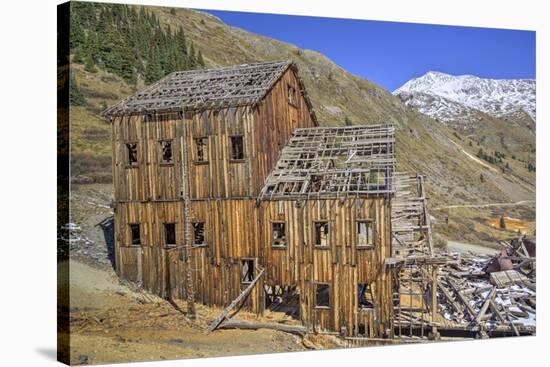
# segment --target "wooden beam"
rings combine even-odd
[[[230,304],[209,326],[206,331],[207,334],[211,333],[214,330],[220,325],[231,311],[248,295],[265,271],[266,270],[262,268],[261,270],[251,283],[247,287],[246,289],[242,291],[240,295],[234,300]]]
[[[247,329],[251,330],[264,329],[269,329],[276,330],[299,335],[302,336],[306,334],[307,330],[305,326],[297,325],[288,325],[276,323],[268,323],[254,322],[242,320],[226,320],[217,327],[220,329]]]
[[[475,323],[478,324],[481,322],[482,318],[485,314],[490,304],[490,303],[494,298],[496,294],[496,287],[493,287],[489,294],[487,296],[480,310],[475,319]]]

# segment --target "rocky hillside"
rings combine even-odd
[[[420,172],[428,177],[428,191],[432,208],[451,204],[505,202],[534,199],[534,173],[527,170],[525,163],[534,152],[534,134],[531,146],[507,140],[505,131],[488,132],[485,137],[475,136],[459,133],[408,106],[385,89],[372,82],[349,73],[318,52],[298,48],[292,45],[228,26],[212,15],[187,9],[149,8],[153,10],[161,25],[173,29],[183,28],[187,37],[203,55],[206,67],[212,67],[272,60],[291,59],[296,62],[321,124],[333,126],[345,124],[346,119],[354,124],[391,123],[397,126],[398,169]],[[82,65],[75,64],[73,69],[79,86],[87,101],[87,106],[74,108],[74,114],[78,119],[78,133],[72,136],[75,140],[87,139],[86,121],[90,121],[94,129],[98,129],[95,116],[102,106],[113,104],[139,87],[129,85],[121,78],[100,70],[88,73]],[[475,157],[479,150],[495,153],[494,144],[513,146],[519,150],[513,159],[510,154],[492,163]],[[444,235],[457,239],[469,239],[460,233],[471,232],[473,218],[469,218],[468,213],[460,216],[460,226]],[[85,150],[72,150],[78,154],[106,154],[96,145],[82,143],[75,145]],[[109,139],[105,138],[99,142],[109,148]],[[142,85],[143,81],[138,74],[137,86]],[[80,175],[87,176],[84,168]],[[100,134],[96,130],[95,139]],[[103,129],[109,131],[107,124]]]

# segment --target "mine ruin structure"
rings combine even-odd
[[[173,73],[103,112],[112,124],[116,272],[122,278],[140,283],[146,289],[163,297],[187,299],[189,316],[194,313],[194,302],[228,307],[211,328],[216,328],[232,310],[241,307],[260,314],[273,307],[284,309],[308,332],[336,332],[348,337],[388,338],[394,336],[395,276],[407,263],[392,252],[392,201],[395,195],[395,132],[393,126],[379,125],[336,127],[319,127],[312,106],[294,63],[285,61]]]

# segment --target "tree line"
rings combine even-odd
[[[182,26],[174,32],[169,28],[163,28],[157,16],[143,7],[138,8],[120,4],[109,4],[77,2],[71,4],[70,35],[70,46],[73,62],[83,64],[88,72],[95,72],[98,67],[121,77],[130,84],[136,84],[139,76],[144,79],[147,85],[174,71],[201,68],[205,65],[201,51],[196,49],[195,45],[187,40]]]

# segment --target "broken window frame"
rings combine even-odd
[[[195,147],[194,154],[194,163],[197,164],[208,164],[209,162],[209,152],[208,145],[209,141],[207,136],[198,136],[193,138]],[[200,150],[203,154],[198,154]]]
[[[314,304],[316,309],[330,309],[331,307],[331,287],[330,283],[322,282],[315,282],[313,283],[314,287],[314,299],[315,303]],[[319,300],[320,287],[324,288],[327,292],[328,293],[326,303],[326,305],[324,301],[323,304],[319,304],[320,298]]]
[[[356,249],[373,249],[375,246],[375,227],[374,223],[375,223],[373,219],[356,219]],[[361,244],[359,240],[360,236],[360,232],[359,231],[360,225],[365,223],[367,225],[366,229],[367,229],[367,244]],[[370,228],[370,239],[369,236],[369,226]]]
[[[330,248],[330,240],[331,226],[329,221],[327,220],[316,220],[315,222],[314,220],[313,231],[313,236],[314,246],[317,248]],[[318,228],[320,229],[321,224],[326,224],[327,228],[326,235],[326,239],[325,244],[322,244],[321,238],[319,237],[320,233],[318,232]]]
[[[284,221],[271,221],[271,246],[274,248],[287,248],[287,239],[286,222]],[[275,238],[275,227],[281,225],[283,226],[282,231],[283,236],[278,238]]]
[[[141,240],[141,227],[140,223],[130,223],[128,224],[129,228],[129,236],[130,242],[129,240],[129,245],[135,247],[139,247],[142,245]],[[135,230],[137,230],[137,237],[136,235]]]
[[[159,152],[160,164],[163,165],[173,165],[174,163],[173,144],[173,140],[169,139],[159,140]],[[167,146],[170,152],[170,156],[168,161],[165,158],[165,146]]]
[[[240,276],[241,284],[246,285],[251,284],[254,279],[256,275],[255,264],[256,266],[256,259],[252,258],[241,258],[241,269]],[[246,265],[246,273],[245,270],[245,263]]]
[[[297,93],[296,89],[293,85],[289,84],[287,84],[287,98],[288,104],[292,106],[293,107],[297,108]]]
[[[138,150],[138,142],[132,142],[134,141],[130,142],[126,142],[125,144],[126,158],[126,166],[131,168],[138,167],[139,163]],[[134,155],[133,153],[132,155],[132,151],[136,154]]]
[[[206,235],[206,226],[205,221],[193,221],[191,224],[192,232],[193,230],[192,236],[193,234],[192,241],[192,246],[195,247],[205,247],[207,246]],[[199,224],[202,224],[202,228],[203,234],[202,232],[203,242],[201,243],[196,243],[196,239],[197,235],[195,226]]]
[[[245,161],[245,151],[244,136],[242,135],[233,135],[229,137],[230,142],[229,147],[229,161],[232,162],[241,162]],[[234,147],[235,145],[235,139],[240,139],[241,144],[240,158],[234,154],[236,152]]]
[[[371,285],[367,283],[357,283],[358,293],[358,310],[373,310],[375,306],[374,298]],[[365,295],[367,296],[365,299]]]
[[[177,238],[176,223],[174,222],[165,222],[167,223],[163,223],[164,233],[164,243],[165,247],[169,248],[178,246],[177,245]],[[169,237],[169,226],[173,226],[173,242],[172,244],[170,240]]]

